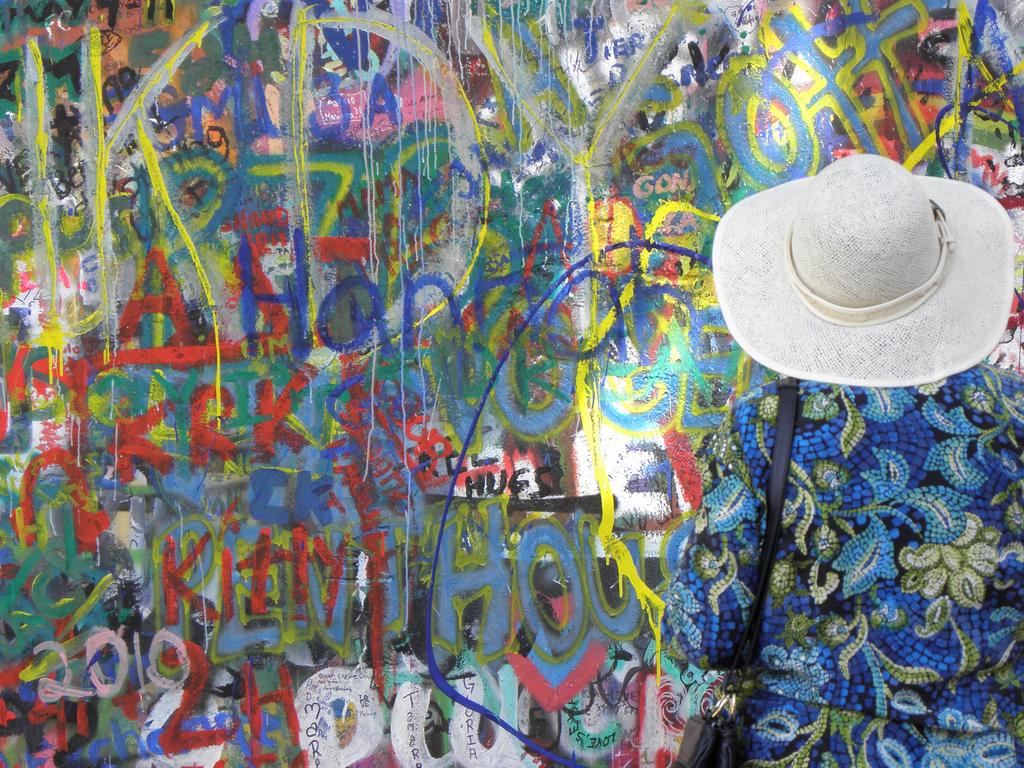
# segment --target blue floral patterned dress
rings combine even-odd
[[[875,388],[802,382],[781,535],[757,648],[756,681],[740,709],[746,722],[746,766],[925,766],[929,768],[1024,765],[1024,379],[984,364],[931,385],[904,388]],[[764,522],[765,493],[774,438],[778,387],[770,382],[738,398],[721,428],[703,443],[704,498],[666,597],[664,632],[668,651],[703,668],[722,669],[732,656],[751,604]]]

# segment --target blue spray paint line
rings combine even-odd
[[[544,317],[545,324],[551,324],[553,314],[572,290],[580,283],[588,279],[596,279],[608,282],[608,278],[598,271],[589,269],[575,274],[572,279],[563,284],[557,295],[551,303]],[[626,351],[626,330],[624,322],[624,314],[619,294],[612,285],[606,284],[612,302],[615,315],[615,332],[620,358],[624,358]],[[601,347],[601,343],[597,343],[588,351],[580,351],[579,360],[584,360],[596,355]]]
[[[451,686],[438,666],[432,644],[432,626],[435,583],[444,534],[459,475],[462,473],[468,448],[489,397],[512,350],[521,336],[530,326],[543,305],[591,259],[587,256],[574,263],[559,276],[530,308],[515,331],[507,348],[498,359],[475,410],[452,474],[440,522],[432,560],[431,575],[428,590],[425,628],[427,664],[433,683],[453,701],[486,718],[513,736],[523,744],[543,756],[569,768],[581,768],[574,755],[567,759],[542,747],[496,713],[464,696]],[[705,265],[710,266],[702,255],[690,249],[647,239],[639,239],[606,245],[602,250],[602,255],[614,250],[625,248],[659,249],[691,257]],[[560,293],[559,301],[565,297]]]
[[[955,106],[951,104],[947,104],[940,109],[936,115],[934,123],[934,134],[936,150],[936,154],[942,166],[947,178],[953,178],[943,151],[941,141],[941,124],[943,119]]]
[[[431,576],[428,591],[425,627],[427,664],[434,684],[453,701],[486,718],[513,736],[526,746],[552,761],[570,768],[582,768],[575,760],[575,753],[568,759],[549,751],[535,742],[517,728],[489,709],[460,694],[447,680],[437,664],[432,641],[432,625],[435,583],[445,528],[456,488],[457,480],[463,469],[469,445],[498,377],[514,346],[524,331],[528,328],[540,309],[559,287],[591,259],[587,256],[573,264],[555,280],[540,298],[530,309],[514,332],[509,345],[498,359],[493,371],[481,395],[480,402],[475,410],[451,477],[440,522],[432,560]]]

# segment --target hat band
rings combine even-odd
[[[794,262],[792,249],[793,223],[790,224],[787,236],[785,265],[791,283],[802,302],[812,313],[833,324],[848,326],[867,326],[897,319],[919,307],[937,290],[943,277],[954,240],[949,234],[944,212],[938,204],[930,199],[939,233],[940,251],[938,262],[932,273],[921,285],[895,298],[878,304],[861,307],[849,307],[833,303],[819,296],[800,278]]]

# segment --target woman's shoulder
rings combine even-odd
[[[1024,414],[1024,376],[1014,371],[983,362],[963,371],[932,382],[904,387],[878,387],[832,383],[814,380],[799,380],[800,397],[820,395],[845,398],[852,402],[869,407],[872,401],[882,400],[903,402],[909,405],[911,400],[920,402],[930,399],[937,399],[953,404],[972,406],[987,410],[1020,409]],[[766,413],[765,403],[773,403],[778,396],[780,379],[772,379],[736,395],[732,404],[732,414]]]
[[[857,444],[869,447],[898,435],[905,445],[908,439],[918,448],[950,438],[979,439],[990,449],[1007,440],[1013,445],[1024,444],[1024,377],[1012,371],[983,363],[933,382],[907,387],[873,387],[801,380],[798,430],[814,432],[816,445],[836,444],[848,458]],[[748,454],[754,454],[753,445],[765,456],[768,448],[764,436],[772,433],[777,414],[780,380],[771,380],[738,394],[734,399],[728,416],[729,428],[738,435]]]

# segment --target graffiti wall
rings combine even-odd
[[[0,0],[0,766],[343,767],[667,766],[686,721],[716,680],[659,652],[660,596],[701,499],[700,445],[736,394],[769,378],[733,344],[716,304],[708,259],[716,221],[734,203],[759,189],[814,173],[846,152],[884,153],[920,173],[963,178],[993,193],[1015,217],[1024,204],[1019,115],[1024,115],[1024,11],[1012,0],[779,1],[563,0]],[[1020,369],[1021,331],[1015,314],[992,360]]]

